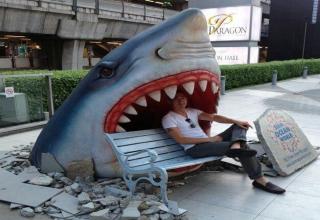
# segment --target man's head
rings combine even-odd
[[[185,108],[186,108],[188,102],[187,98],[185,94],[181,92],[177,92],[176,95],[172,101],[172,106],[173,110],[181,110]]]

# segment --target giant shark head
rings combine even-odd
[[[219,95],[218,90],[220,71],[215,58],[215,53],[208,37],[206,19],[200,10],[194,9],[188,9],[162,23],[151,28],[139,34],[126,42],[103,58],[88,74],[79,84],[62,106],[58,110],[43,130],[37,140],[32,152],[32,163],[40,167],[42,153],[51,153],[64,168],[68,168],[72,161],[81,160],[91,158],[94,162],[96,174],[101,177],[119,176],[120,171],[110,145],[105,139],[104,133],[157,128],[161,127],[161,117],[170,110],[170,101],[180,89],[188,94],[189,106],[211,113],[215,113]]]

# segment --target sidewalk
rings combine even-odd
[[[246,175],[229,171],[217,172],[203,172],[188,179],[188,183],[179,188],[169,195],[170,199],[178,201],[180,206],[188,210],[188,217],[193,220],[226,219],[247,220],[254,219],[258,220],[289,219],[293,220],[310,219],[318,220],[320,215],[320,161],[318,160],[288,177],[269,178],[273,182],[287,189],[286,195],[273,195],[252,188],[251,182]],[[277,86],[266,84],[229,91],[221,98],[219,106],[219,113],[231,117],[251,121],[256,120],[267,108],[276,108],[286,110],[295,120],[314,146],[320,146],[320,97],[320,74],[303,79],[300,78],[278,82]],[[11,150],[13,146],[25,145],[35,141],[40,131],[37,130],[0,138],[0,151]],[[218,133],[228,126],[214,124],[213,133]],[[10,214],[9,208],[0,206],[0,215]],[[255,131],[251,129],[248,134],[249,138],[256,139]]]

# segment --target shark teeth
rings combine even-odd
[[[139,99],[137,99],[135,103],[138,105],[142,106],[143,107],[147,107],[147,102],[145,96],[140,97]]]
[[[132,115],[137,115],[138,114],[134,107],[131,105],[127,107],[124,111],[126,113]]]
[[[152,92],[148,94],[151,98],[158,102],[160,102],[161,98],[161,91],[159,90]]]
[[[121,115],[121,116],[118,121],[120,123],[128,123],[132,121],[127,117],[125,115]]]
[[[188,82],[182,85],[184,89],[188,92],[189,95],[192,95],[194,91],[195,83],[196,82],[190,81],[192,82]]]
[[[212,82],[212,90],[213,94],[216,94],[217,93],[219,88],[215,82]]]
[[[172,85],[174,86],[170,86],[164,89],[165,92],[168,96],[169,97],[172,99],[175,97],[177,90],[177,85]]]
[[[205,91],[207,87],[208,81],[206,80],[202,80],[198,82],[199,85],[202,91],[202,92],[206,92]]]
[[[118,125],[117,124],[116,131],[117,132],[126,132],[126,130],[120,126]]]

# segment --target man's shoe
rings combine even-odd
[[[264,191],[276,194],[281,194],[285,192],[286,190],[270,182],[267,182],[266,185],[263,185],[255,181],[253,181],[252,184],[254,187],[264,190]]]
[[[241,149],[229,149],[226,154],[226,156],[231,157],[239,157],[237,158],[246,157],[251,157],[256,155],[257,153],[257,151],[256,150],[248,149],[243,149],[239,148]]]

